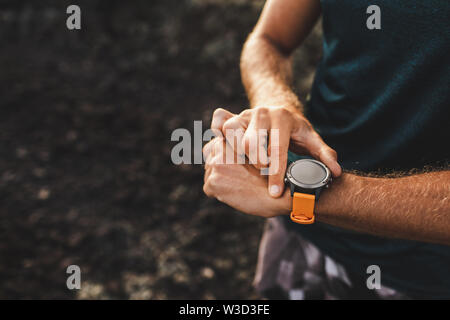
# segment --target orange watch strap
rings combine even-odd
[[[300,193],[295,192],[293,196],[293,206],[291,214],[291,220],[297,223],[302,224],[311,224],[315,221],[314,215],[315,195]]]

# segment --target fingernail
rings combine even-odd
[[[273,185],[270,187],[270,191],[269,191],[272,196],[277,196],[280,190],[279,186],[275,185]]]

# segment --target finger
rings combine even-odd
[[[211,155],[213,144],[214,146],[214,139],[212,140],[206,144],[205,145],[202,150],[204,160],[205,164],[209,161]]]
[[[205,161],[205,169],[209,167],[213,162],[220,162],[215,159],[216,155],[222,155],[223,151],[222,153],[221,147],[223,144],[224,139],[220,137],[216,138],[215,138],[206,144],[203,149],[203,153]]]
[[[250,120],[247,130],[245,132],[243,142],[243,148],[251,164],[260,169],[268,166],[269,162],[267,150],[267,142],[268,134],[270,127],[270,119],[266,111],[262,110],[263,111],[256,111],[254,115]]]
[[[234,152],[239,157],[238,160],[242,159],[242,157],[245,157],[245,151],[242,146],[243,137],[247,128],[248,123],[242,117],[238,116],[234,116],[225,122],[222,128],[222,132],[224,133],[226,141],[232,148],[235,151],[232,153],[228,152],[227,157],[227,163],[236,163],[234,159]]]
[[[205,166],[204,181],[204,183],[205,185],[209,177],[211,172],[211,168],[210,167],[206,168]]]
[[[310,153],[313,157],[322,162],[329,168],[334,178],[335,177],[339,177],[342,173],[342,169],[337,161],[337,152],[327,145],[318,134],[314,132],[306,137],[306,148]]]
[[[222,108],[218,108],[214,111],[211,123],[211,128],[213,131],[218,130],[222,131],[223,124],[229,119],[236,115]]]
[[[287,164],[287,160],[290,137],[290,128],[285,126],[281,123],[281,118],[273,121],[270,133],[269,145],[270,161],[268,182],[269,194],[273,197],[278,197],[282,195],[284,190],[284,177]]]

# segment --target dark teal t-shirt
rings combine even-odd
[[[344,169],[355,169],[363,172],[420,169],[427,165],[445,165],[450,158],[450,0],[322,0],[323,26],[323,56],[318,67],[306,115],[326,142],[338,152],[340,162]],[[311,226],[304,226],[288,223],[329,255],[344,265],[350,271],[364,278],[368,265],[380,265],[382,283],[413,297],[432,298],[450,298],[450,247],[425,243],[382,238],[352,232],[318,223]],[[381,12],[381,29],[369,30],[365,24],[369,16],[366,11],[370,5],[377,5]]]

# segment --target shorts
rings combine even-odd
[[[369,289],[366,283],[368,275],[357,276],[348,272],[345,267],[323,253],[313,244],[302,237],[298,232],[287,230],[281,218],[269,218],[266,224],[259,248],[258,260],[254,282],[254,286],[259,294],[264,298],[275,299],[305,300],[316,299],[334,300],[339,299],[409,299],[406,295],[380,284],[379,288]]]

